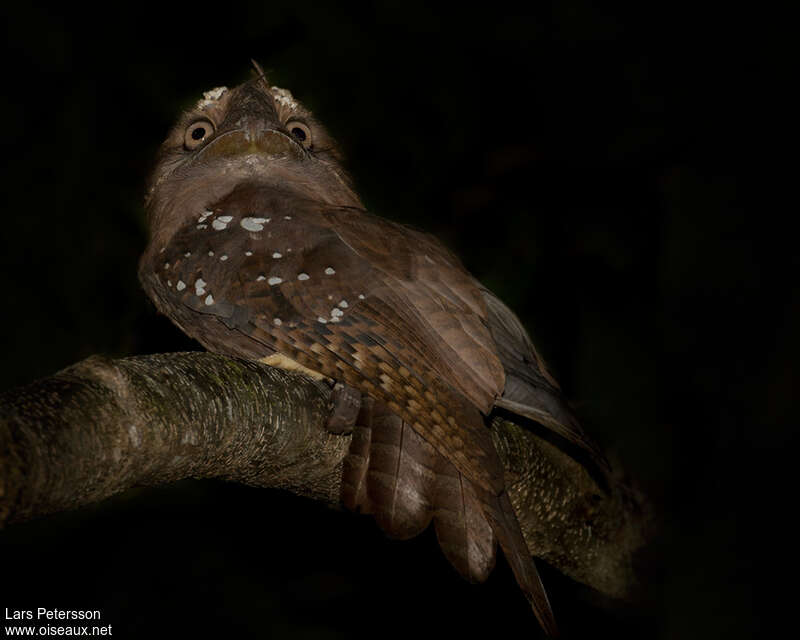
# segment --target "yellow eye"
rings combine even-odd
[[[184,145],[187,150],[192,150],[198,147],[214,133],[215,129],[214,125],[208,120],[198,120],[187,127],[184,138]]]
[[[310,128],[305,123],[298,121],[289,121],[286,126],[291,135],[306,149],[310,149],[312,145],[312,137]]]

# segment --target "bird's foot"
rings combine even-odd
[[[329,404],[330,412],[325,428],[332,433],[343,434],[351,433],[356,423],[361,407],[362,397],[360,391],[338,381],[334,386],[331,394]]]

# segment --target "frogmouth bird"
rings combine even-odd
[[[583,431],[516,315],[464,269],[460,261],[434,237],[373,215],[365,209],[345,170],[336,144],[321,123],[287,90],[271,85],[257,66],[254,78],[235,88],[215,87],[176,123],[163,145],[145,198],[151,237],[140,264],[140,281],[160,312],[211,351],[300,370],[329,380],[333,386],[328,430],[353,433],[342,477],[341,500],[346,507],[373,515],[381,528],[393,538],[412,538],[433,522],[442,551],[460,574],[474,583],[484,581],[494,566],[498,542],[544,630],[551,635],[558,633],[553,614],[505,488],[502,465],[485,420],[495,406],[536,421],[601,460],[603,455]]]

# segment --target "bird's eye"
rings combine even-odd
[[[291,134],[304,148],[309,149],[312,145],[312,138],[310,129],[306,124],[299,121],[292,121],[287,124],[287,128]]]
[[[208,120],[200,120],[193,123],[186,128],[184,139],[184,145],[187,150],[192,150],[198,147],[214,133],[215,129],[213,124]]]

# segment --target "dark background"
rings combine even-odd
[[[775,597],[768,572],[785,560],[779,555],[793,503],[780,490],[792,472],[776,455],[790,445],[789,413],[797,387],[798,259],[790,205],[774,196],[781,176],[766,145],[782,135],[772,70],[785,57],[780,39],[769,34],[770,16],[732,13],[733,9],[645,3],[638,9],[575,0],[532,4],[526,14],[498,3],[446,12],[419,2],[317,6],[282,1],[241,6],[132,7],[83,12],[71,5],[55,11],[3,5],[7,27],[2,99],[3,153],[0,306],[0,390],[29,382],[97,352],[117,356],[198,348],[153,311],[136,281],[137,259],[146,242],[141,206],[144,180],[158,144],[179,112],[211,87],[247,79],[250,56],[259,60],[273,81],[310,105],[340,140],[363,199],[374,212],[435,232],[462,256],[469,269],[519,312],[594,436],[636,476],[658,507],[663,520],[637,604],[613,603],[544,566],[542,570],[560,623],[567,637],[664,638],[739,638],[764,634],[765,605]],[[100,609],[118,637],[362,638],[510,636],[536,637],[536,623],[503,561],[485,586],[471,586],[458,580],[428,534],[408,543],[387,542],[371,522],[290,496],[212,482],[189,482],[161,489],[137,490],[91,509],[11,527],[0,534],[0,607]]]

